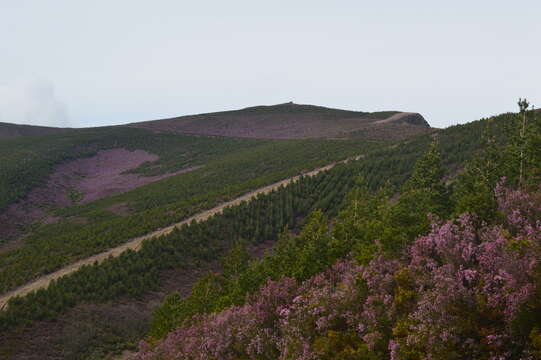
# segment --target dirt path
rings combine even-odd
[[[402,112],[393,115],[387,118],[380,120],[379,120],[374,123],[379,124],[388,123],[397,122],[404,118],[414,115],[416,113],[406,112]]]
[[[95,262],[101,263],[110,256],[116,257],[126,250],[131,249],[136,251],[140,249],[144,240],[171,233],[175,228],[193,221],[204,221],[213,215],[221,213],[227,207],[237,205],[244,201],[248,201],[256,196],[260,194],[265,194],[277,189],[281,186],[285,186],[298,180],[301,175],[298,175],[255,190],[237,198],[195,215],[182,221],[147,234],[132,239],[121,245],[90,257],[76,262],[49,274],[43,276],[33,281],[4,294],[0,298],[0,310],[4,307],[9,299],[16,296],[23,296],[32,291],[48,287],[49,283],[54,280],[74,272],[84,265],[89,265]],[[338,163],[333,163],[302,174],[305,176],[313,176],[321,172],[332,168]],[[358,160],[364,156],[362,155],[343,160],[341,164],[352,160]]]

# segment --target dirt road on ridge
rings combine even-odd
[[[136,251],[140,249],[144,240],[168,234],[172,232],[174,228],[194,221],[204,221],[213,215],[221,213],[227,207],[237,205],[243,201],[247,201],[255,197],[260,194],[265,194],[296,181],[302,176],[298,175],[260,188],[259,188],[237,198],[195,215],[182,221],[141,236],[134,238],[123,244],[103,252],[81,260],[66,266],[52,273],[40,277],[30,282],[4,294],[0,298],[0,310],[4,307],[10,298],[17,296],[23,296],[32,291],[46,288],[52,280],[59,278],[74,272],[84,265],[89,265],[95,262],[101,263],[110,256],[116,257],[126,250],[131,249]],[[353,160],[360,160],[364,155],[360,155],[340,162],[336,162],[316,169],[303,174],[305,176],[314,176],[323,171],[331,169],[338,163],[344,163]]]

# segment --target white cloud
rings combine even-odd
[[[53,85],[50,81],[36,78],[19,79],[9,84],[0,84],[0,122],[49,126],[64,127],[68,126],[68,119],[65,105],[56,98]]]

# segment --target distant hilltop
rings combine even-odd
[[[29,125],[23,125],[15,124],[0,122],[0,139],[5,138],[14,138],[24,136],[43,135],[67,131],[70,129],[50,127]]]
[[[357,136],[361,133],[366,132],[376,134],[391,127],[400,132],[410,135],[416,132],[424,132],[431,127],[421,114],[416,113],[393,111],[369,112],[343,110],[311,105],[296,104],[291,102],[276,105],[248,107],[238,110],[200,114],[128,124],[128,126],[143,128],[156,131],[203,135],[251,138],[281,139],[304,138],[329,138]]]

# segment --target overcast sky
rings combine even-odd
[[[515,109],[517,97],[526,97],[541,107],[541,1],[458,0],[454,1],[293,1],[192,1],[50,0],[46,1],[0,0],[0,121],[7,122],[73,127],[115,124],[290,101],[364,111],[395,110],[420,112],[433,126],[444,127]]]

